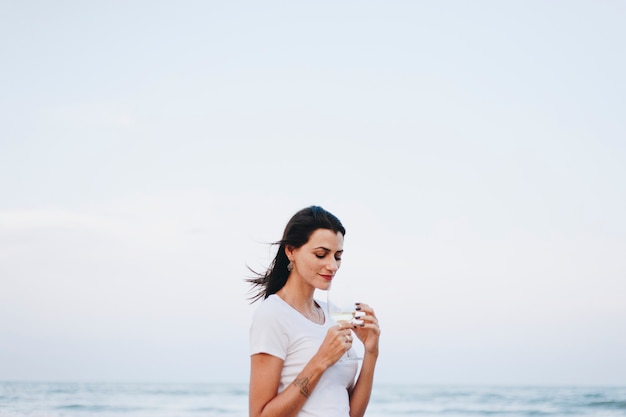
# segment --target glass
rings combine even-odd
[[[351,286],[343,279],[335,281],[335,279],[326,293],[327,303],[327,312],[330,319],[335,323],[342,321],[348,322],[352,324],[360,324],[363,322],[359,318],[360,313],[356,309],[356,300],[353,298]],[[352,331],[352,346],[339,361],[354,360],[362,360],[362,355],[359,351],[362,347],[359,340],[356,335]]]

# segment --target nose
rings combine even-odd
[[[332,257],[330,261],[327,265],[327,269],[332,272],[336,272],[338,270],[339,266],[339,264],[337,260],[333,258]]]

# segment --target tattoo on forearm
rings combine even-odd
[[[295,386],[299,388],[301,394],[307,398],[311,397],[310,396],[310,391],[308,387],[309,382],[309,378],[307,377],[303,377],[301,378],[297,378],[292,382]]]

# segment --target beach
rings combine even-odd
[[[243,417],[247,416],[247,384],[103,383],[38,382],[0,382],[0,417],[87,417],[91,416],[106,417]],[[375,387],[366,417],[414,416],[440,416],[453,417],[486,416],[527,417],[534,416],[561,417],[569,416],[610,417],[626,416],[626,387],[573,387],[503,386],[441,386],[380,384]]]

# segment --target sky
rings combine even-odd
[[[287,220],[299,209],[316,203],[337,215],[346,227],[343,264],[336,279],[349,281],[357,298],[374,306],[383,329],[377,379],[380,383],[626,385],[626,78],[626,4],[618,1],[451,1],[423,2],[401,1],[179,1],[36,1],[0,2],[0,380],[67,381],[246,382],[249,370],[248,333],[251,315],[258,304],[249,304],[248,268],[267,268]]]

